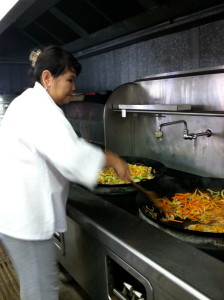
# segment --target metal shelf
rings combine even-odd
[[[193,111],[188,109],[186,110],[180,108],[182,108],[181,104],[180,106],[176,105],[174,110],[167,109],[168,107],[167,105],[166,109],[157,109],[153,108],[153,104],[151,110],[150,107],[152,105],[121,105],[117,104],[119,105],[113,105],[112,107],[113,111],[121,112],[122,116],[122,117],[126,117],[126,113],[145,113],[150,114],[154,116],[167,115],[178,115],[197,116],[218,117],[224,117],[224,111]],[[174,107],[171,104],[170,108]]]

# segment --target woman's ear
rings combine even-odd
[[[51,71],[45,70],[42,73],[41,77],[41,81],[43,86],[46,90],[50,90],[48,89],[51,87],[52,77],[52,76],[50,72]]]

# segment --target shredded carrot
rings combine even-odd
[[[206,193],[201,191],[197,188],[193,193],[176,193],[170,200],[166,197],[160,198],[157,200],[161,202],[161,207],[166,215],[161,220],[165,222],[171,221],[176,222],[183,222],[189,220],[196,222],[198,224],[192,224],[186,227],[186,229],[199,231],[208,232],[224,233],[224,192],[214,192],[210,190]]]

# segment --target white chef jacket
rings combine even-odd
[[[82,184],[91,189],[97,182],[97,177],[105,162],[105,156],[102,150],[90,144],[78,137],[62,111],[45,90],[42,85],[36,82],[34,87],[26,90],[11,103],[4,116],[0,130],[0,232],[13,237],[28,240],[42,240],[51,238],[54,232],[63,232],[67,230],[66,217],[66,203],[70,181]]]

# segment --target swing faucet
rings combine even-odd
[[[163,134],[162,127],[176,124],[181,123],[185,124],[184,125],[183,138],[186,140],[198,139],[196,138],[200,136],[205,136],[210,137],[212,135],[212,131],[208,129],[204,132],[198,133],[190,133],[189,135],[189,131],[187,127],[187,122],[184,120],[179,120],[177,121],[169,122],[160,124],[159,126],[159,130],[155,132],[155,137],[158,138],[162,138],[163,136]]]

